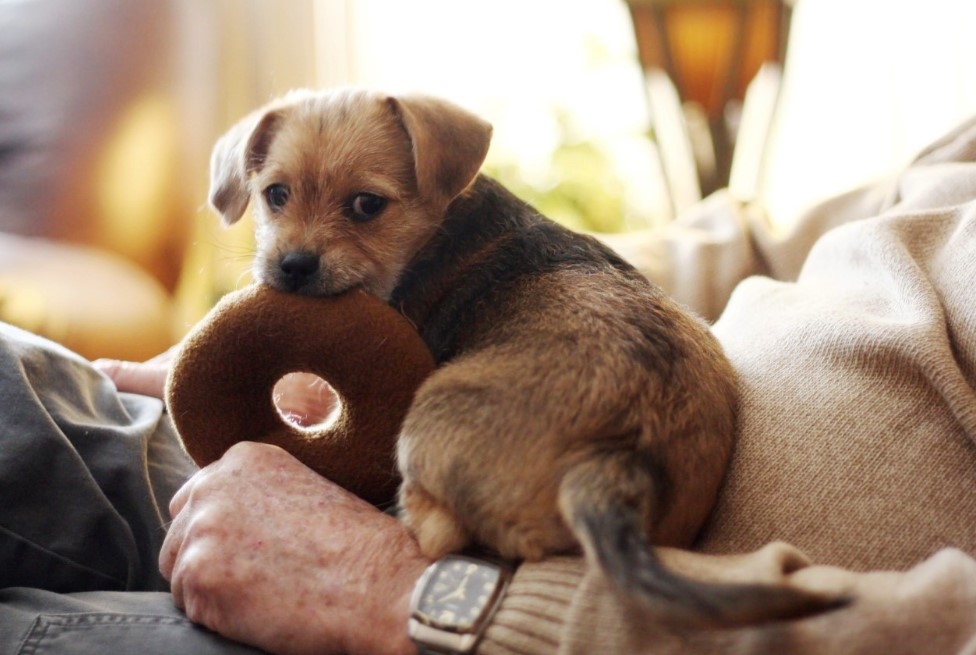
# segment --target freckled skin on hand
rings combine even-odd
[[[416,652],[406,635],[409,596],[415,581],[429,563],[398,521],[314,473],[280,449],[263,444],[242,443],[232,448],[222,459],[197,473],[175,496],[170,506],[173,522],[160,555],[160,569],[171,582],[174,600],[190,619],[228,637],[278,654],[335,653],[390,655]]]

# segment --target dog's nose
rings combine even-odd
[[[319,270],[319,258],[316,253],[304,251],[286,253],[281,259],[279,265],[286,283],[290,289],[297,290],[311,278]]]

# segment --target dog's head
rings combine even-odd
[[[294,92],[243,119],[218,141],[212,154],[210,202],[229,226],[241,217],[250,201],[256,223],[258,251],[254,267],[255,279],[279,289],[313,295],[331,295],[358,286],[384,299],[391,293],[404,267],[436,230],[448,205],[473,182],[485,157],[491,137],[491,125],[449,102],[424,96],[395,97],[361,90],[345,90],[330,93]]]

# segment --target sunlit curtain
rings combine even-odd
[[[950,0],[799,0],[794,12],[779,114],[774,123],[762,181],[762,199],[775,222],[786,223],[815,201],[873,179],[900,167],[931,141],[976,111],[976,41],[972,34],[976,19],[976,2]]]
[[[647,102],[627,7],[623,0],[506,0],[414,0],[405,3],[386,0],[320,0],[320,6],[330,7],[332,21],[320,24],[323,57],[332,39],[331,26],[339,21],[346,29],[342,39],[346,60],[320,60],[319,76],[327,86],[339,62],[346,81],[393,91],[420,91],[446,97],[484,116],[495,128],[486,169],[554,218],[579,229],[614,230],[643,227],[665,219],[671,214],[649,129]]]
[[[182,114],[181,127],[187,163],[184,180],[190,195],[197,200],[192,240],[178,293],[185,326],[191,324],[222,294],[245,283],[253,251],[252,229],[247,220],[225,230],[214,215],[206,209],[209,155],[215,140],[236,121],[252,110],[291,88],[315,85],[317,81],[316,4],[315,0],[290,0],[286,3],[267,0],[174,0],[177,6],[179,59],[177,65]]]

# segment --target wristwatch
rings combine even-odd
[[[499,604],[512,573],[503,564],[461,555],[449,555],[431,564],[416,584],[411,598],[408,634],[425,655],[464,655],[473,651]]]

